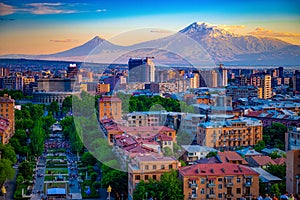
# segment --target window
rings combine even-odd
[[[145,170],[148,170],[149,168],[149,166],[147,165],[145,165]]]
[[[156,180],[157,179],[156,175],[153,175],[153,180]]]
[[[218,178],[218,181],[221,182],[224,180],[222,178]]]
[[[163,165],[161,165],[161,169],[165,169],[165,166]]]
[[[140,175],[136,175],[135,178],[135,180],[140,180],[141,176],[140,178]]]
[[[218,193],[218,198],[221,199],[222,199],[222,193]]]
[[[145,175],[145,180],[148,180],[149,179],[149,175]]]
[[[173,167],[171,163],[169,166],[169,169],[172,169]]]
[[[241,194],[241,188],[236,188],[236,192],[237,194]]]
[[[237,178],[237,183],[240,183],[241,182],[241,178]]]
[[[204,194],[205,192],[203,188],[201,188],[200,194]]]
[[[201,178],[201,184],[205,184],[205,179]]]
[[[218,189],[222,189],[222,184],[219,184],[218,187]]]
[[[153,167],[154,171],[156,169],[156,165],[153,165],[152,169]]]

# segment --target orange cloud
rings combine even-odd
[[[0,3],[0,16],[4,16],[6,15],[13,14],[15,11],[14,7],[3,3]]]
[[[245,25],[218,25],[218,27],[225,29],[242,29],[246,27]]]
[[[53,42],[65,43],[74,42],[78,42],[78,40],[68,39],[61,40],[53,39],[55,40],[52,39],[48,41]]]
[[[274,37],[300,37],[300,34],[296,33],[284,32],[276,32],[271,30],[265,29],[261,27],[259,27],[255,29],[256,30],[248,33],[249,34],[257,36]]]

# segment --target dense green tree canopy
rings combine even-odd
[[[159,199],[180,200],[185,198],[184,197],[182,189],[182,185],[181,181],[177,178],[177,172],[175,171],[170,171],[172,172],[165,173],[161,176],[161,180],[159,181],[154,180],[150,180],[147,182],[141,181],[137,186],[133,194],[133,199],[140,200],[146,199],[146,195],[149,199],[150,197],[154,198]]]
[[[287,131],[287,127],[284,125],[280,123],[272,123],[272,125],[267,127],[264,127],[263,132],[263,140],[264,140],[266,145],[274,146],[283,150],[285,149],[285,142],[284,144],[285,138],[285,134]]]

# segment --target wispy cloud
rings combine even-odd
[[[273,37],[300,37],[300,34],[296,33],[284,32],[277,32],[270,30],[260,27],[258,27],[254,30],[256,31],[249,32],[249,34],[258,36]]]
[[[62,7],[62,3],[32,3],[30,4],[25,4],[28,6],[33,8],[29,8],[28,10],[30,13],[39,15],[46,14],[57,14],[70,13],[74,13],[78,11],[74,10],[65,9]]]
[[[160,29],[154,29],[149,31],[152,33],[162,33],[163,34],[172,33],[172,31]]]
[[[52,39],[48,41],[52,42],[65,43],[78,42],[78,40],[70,39]]]
[[[14,7],[3,3],[0,3],[0,16],[4,16],[6,15],[13,14],[15,11]]]
[[[242,29],[247,27],[244,25],[218,25],[219,28],[222,28],[227,30],[232,29]]]
[[[108,10],[104,9],[97,9],[96,12],[106,12]]]

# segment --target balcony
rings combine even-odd
[[[189,183],[189,188],[193,188],[191,189],[196,188],[197,190],[198,186],[196,183],[195,183]]]
[[[215,199],[216,197],[216,195],[214,194],[207,194],[207,199]]]
[[[252,197],[252,194],[245,194],[245,197]]]
[[[231,182],[227,182],[226,184],[225,182],[225,187],[233,187],[235,185]]]
[[[217,185],[214,183],[209,183],[208,182],[207,187],[215,187]]]
[[[192,199],[197,199],[198,197],[198,195],[196,194],[191,194],[190,197]]]
[[[243,186],[247,187],[251,187],[252,186],[252,182],[247,182],[243,184],[245,185]]]

